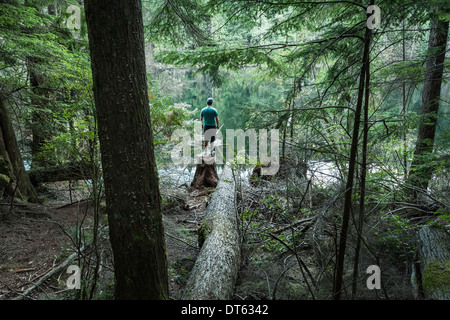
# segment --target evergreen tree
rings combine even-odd
[[[141,1],[113,1],[105,2],[89,0],[85,4],[86,16],[92,61],[93,87],[98,120],[100,145],[111,241],[114,254],[115,270],[115,299],[168,299],[168,283],[167,266],[157,170],[155,160],[149,107],[146,75]]]

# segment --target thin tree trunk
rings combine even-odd
[[[357,220],[355,224],[357,232],[357,241],[355,250],[354,267],[353,274],[352,295],[354,299],[356,297],[357,289],[357,283],[359,268],[359,260],[362,238],[365,210],[366,179],[367,167],[367,155],[368,133],[369,129],[368,125],[368,121],[369,113],[368,113],[370,93],[370,64],[367,59],[365,74],[365,96],[364,111],[363,134],[362,152],[361,167],[360,190],[360,201],[359,212]]]
[[[402,154],[404,177],[406,180],[408,173],[407,166],[408,162],[407,160],[408,156],[407,151],[407,131],[408,130],[404,129],[403,136],[403,152]],[[401,113],[405,120],[407,104],[406,91],[406,81],[405,79],[402,83],[402,108]],[[403,25],[402,36],[403,36],[402,43],[402,59],[404,63],[406,60],[406,50],[405,45],[406,47],[405,32],[405,26],[403,21]]]
[[[342,224],[339,242],[335,272],[335,278],[333,291],[334,299],[339,300],[342,292],[343,286],[344,263],[350,214],[352,207],[353,185],[356,164],[356,159],[358,148],[359,133],[361,113],[364,94],[365,75],[366,69],[369,63],[369,52],[372,33],[372,29],[366,28],[364,40],[363,63],[361,68],[358,95],[353,128],[352,143],[350,153],[349,165],[344,204],[344,209],[342,217]],[[373,0],[371,2],[373,5]]]
[[[144,40],[141,0],[122,1],[118,0],[105,1],[88,0],[84,2],[88,29],[93,77],[93,88],[98,120],[98,124],[111,243],[114,255],[115,273],[115,299],[146,299],[155,300],[168,298],[168,283],[167,264],[159,187],[152,135],[145,63]]]

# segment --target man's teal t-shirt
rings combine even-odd
[[[204,125],[209,126],[216,126],[216,124],[215,117],[218,116],[218,113],[216,109],[210,106],[203,108],[201,112],[201,116],[202,116],[204,121]]]

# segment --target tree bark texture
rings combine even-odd
[[[200,226],[198,231],[199,235],[199,244],[201,250],[188,280],[183,297],[186,300],[227,300],[232,298],[240,264],[241,251],[240,250],[240,240],[235,202],[235,185],[233,176],[230,168],[225,168],[214,194],[207,208],[203,221]]]
[[[204,187],[209,188],[215,188],[219,182],[219,178],[218,176],[215,162],[211,163],[212,159],[210,156],[206,163],[203,158],[201,164],[197,164],[196,169],[193,180],[191,183],[191,188],[196,189],[200,189]]]
[[[142,299],[155,300],[168,298],[168,286],[167,263],[158,176],[155,159],[148,98],[147,78],[145,64],[144,39],[141,0],[117,0],[107,1],[87,0],[85,4],[93,75],[93,88],[98,122],[107,209],[110,232],[110,239],[114,255],[115,279],[115,299]]]
[[[422,95],[421,120],[419,126],[414,156],[409,175],[409,183],[414,187],[427,190],[433,171],[433,166],[428,164],[430,161],[429,157],[433,151],[435,134],[438,120],[439,106],[446,48],[447,39],[449,28],[449,22],[437,19],[432,21],[428,44],[429,58],[427,56],[425,80]]]
[[[41,157],[39,154],[43,149],[46,140],[49,140],[51,137],[50,133],[45,129],[53,119],[47,113],[42,111],[41,108],[48,108],[48,102],[50,98],[49,90],[41,87],[44,83],[44,75],[39,70],[37,66],[41,63],[43,63],[42,59],[32,57],[28,57],[28,72],[32,91],[31,102],[33,105],[31,130],[32,128],[32,141],[31,145],[32,159],[32,167],[37,166],[43,167],[49,165],[44,157]]]
[[[37,193],[26,171],[17,141],[12,123],[3,97],[0,92],[0,155],[1,169],[0,174],[2,174],[3,178],[1,183],[3,191],[9,195],[30,202],[38,202],[38,197]]]
[[[425,299],[442,300],[450,300],[450,230],[443,227],[429,226],[419,230],[417,235],[418,239],[418,250],[419,254],[418,261],[415,266],[415,281],[419,288],[421,294]]]

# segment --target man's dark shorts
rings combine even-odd
[[[216,129],[216,127],[215,126],[211,126],[205,125],[204,128],[204,141],[208,141],[213,142],[215,141]],[[209,130],[211,131],[208,131]]]

